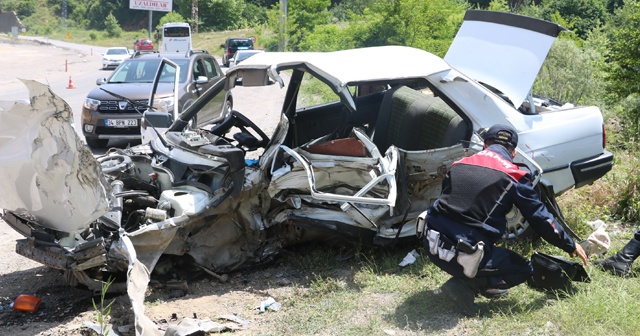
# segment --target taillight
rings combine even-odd
[[[42,300],[34,296],[21,294],[17,297],[13,305],[13,309],[16,310],[26,312],[36,312]]]
[[[603,133],[602,140],[602,144],[603,150],[606,146],[606,129],[604,123],[602,125],[602,135]]]

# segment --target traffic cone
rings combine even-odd
[[[68,84],[67,89],[74,89],[76,88],[73,84],[71,76],[69,76],[69,80]]]

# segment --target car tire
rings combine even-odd
[[[229,113],[233,110],[233,103],[232,99],[227,99],[225,103],[225,107],[224,112],[225,115]]]
[[[107,146],[109,140],[107,139],[89,138],[85,138],[86,141],[88,146],[93,149],[98,149],[103,148]]]

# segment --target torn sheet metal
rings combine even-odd
[[[16,103],[8,110],[0,110],[0,173],[3,177],[0,181],[0,189],[5,197],[0,198],[0,208],[16,210],[27,209],[45,227],[66,232],[72,232],[80,230],[108,211],[111,187],[104,179],[100,166],[94,158],[91,152],[82,142],[71,125],[72,115],[71,109],[65,101],[52,93],[49,87],[32,80],[22,80],[30,91],[30,105]]]

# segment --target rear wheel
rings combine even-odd
[[[107,139],[87,138],[85,138],[88,146],[91,148],[96,149],[103,148],[107,146],[109,140]]]

